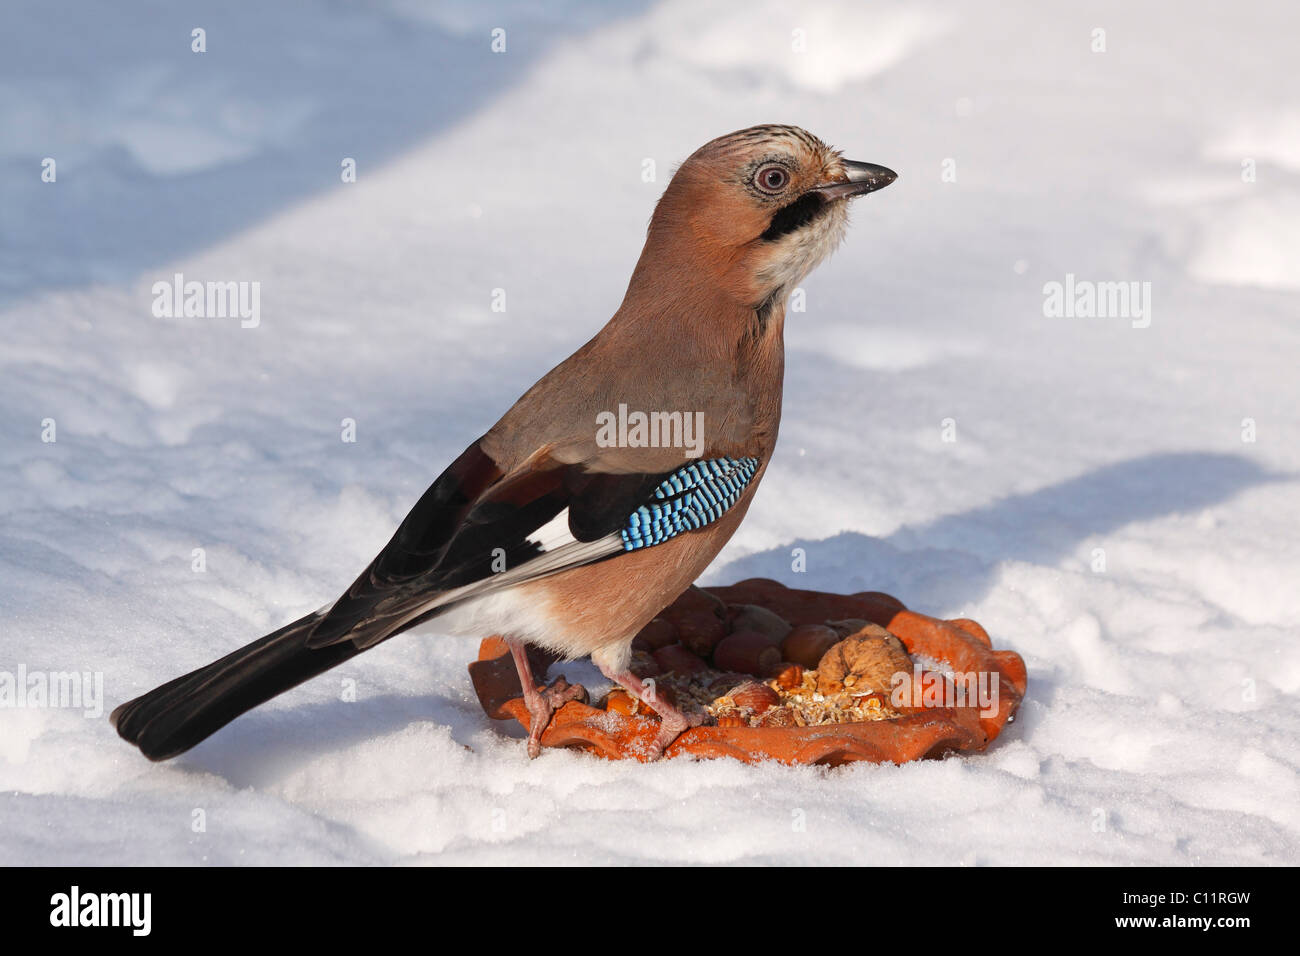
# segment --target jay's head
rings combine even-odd
[[[711,141],[692,154],[677,171],[661,199],[650,225],[650,240],[661,239],[690,256],[731,293],[753,306],[784,297],[833,251],[844,236],[850,199],[887,186],[897,174],[881,166],[848,160],[812,134],[794,126],[764,125],[742,130]]]

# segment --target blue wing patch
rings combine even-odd
[[[655,489],[654,499],[631,514],[621,533],[624,551],[632,551],[659,544],[681,533],[701,528],[715,521],[734,505],[756,472],[759,462],[756,457],[710,459],[693,462],[674,472]]]

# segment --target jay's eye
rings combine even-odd
[[[754,178],[755,185],[761,190],[768,193],[778,193],[787,186],[790,180],[790,174],[785,168],[779,165],[772,164],[760,168]]]

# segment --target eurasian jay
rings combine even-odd
[[[539,689],[524,648],[531,643],[570,659],[588,655],[606,677],[651,705],[661,718],[654,757],[695,721],[652,693],[629,670],[632,639],[704,571],[742,521],[773,454],[781,414],[785,304],[791,292],[840,243],[848,223],[847,199],[886,187],[897,175],[885,167],[850,161],[801,128],[764,124],[704,144],[679,167],[657,205],[622,305],[601,331],[522,395],[496,425],[461,454],[420,498],[383,550],[337,601],[119,707],[111,715],[119,734],[155,761],[170,758],[193,746],[247,710],[408,629],[435,618],[442,633],[504,636],[511,649],[531,717],[528,751],[534,758],[554,709],[583,692],[561,680]],[[678,422],[703,426],[687,448]],[[635,423],[629,430],[608,427],[615,413]],[[646,420],[662,427],[647,435]]]

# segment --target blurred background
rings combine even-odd
[[[50,710],[0,710],[0,788],[17,793],[3,842],[28,862],[84,859],[90,848],[163,862],[361,862],[531,860],[548,850],[582,861],[852,861],[869,852],[903,862],[1295,862],[1300,816],[1297,782],[1300,472],[1300,75],[1292,68],[1300,11],[1288,3],[582,2],[31,2],[5,6],[0,52],[0,665],[103,672],[106,708],[327,601],[353,578],[432,479],[534,380],[593,334],[618,306],[655,202],[679,162],[707,139],[756,123],[799,124],[856,158],[897,169],[898,182],[858,203],[845,246],[805,283],[806,310],[788,316],[785,416],[778,455],[745,524],[706,580],[764,576],[819,590],[884,589],[930,614],[973,617],[1030,663],[1031,691],[1018,723],[985,758],[905,769],[855,767],[823,785],[803,771],[692,765],[629,771],[557,753],[525,770],[519,745],[481,718],[463,672],[474,643],[438,637],[395,642],[354,661],[360,700],[340,705],[337,682],[313,682],[240,721],[172,766],[148,768],[114,739],[106,721]],[[156,316],[154,283],[184,280],[258,284],[259,319]],[[1044,288],[1068,278],[1149,288],[1146,316],[1051,316]],[[198,799],[227,823],[222,838],[194,836],[184,821]],[[745,808],[698,813],[679,794],[710,788],[712,806],[743,793]],[[503,835],[480,816],[504,805],[519,824]],[[791,835],[789,806],[799,805],[821,826]],[[628,815],[634,805],[666,824],[646,831]],[[590,790],[585,808],[568,798],[575,779]],[[1095,808],[1107,807],[1110,830],[1090,828]]]

